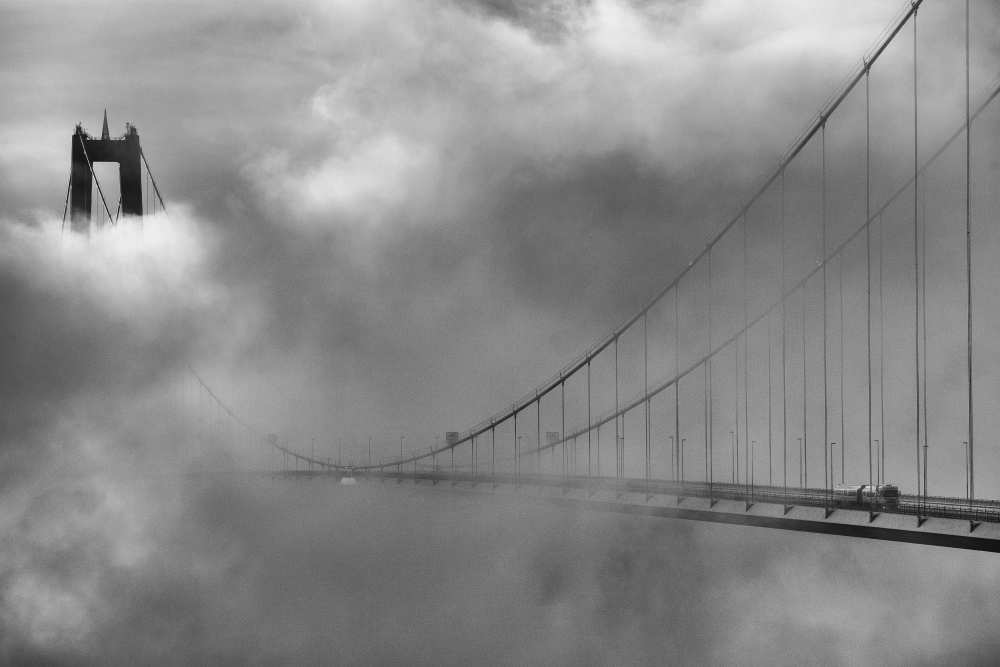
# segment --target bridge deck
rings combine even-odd
[[[500,473],[489,475],[445,471],[377,472],[355,473],[359,479],[446,483],[445,489],[461,485],[465,489],[505,487],[549,491],[540,498],[561,506],[645,516],[763,527],[994,552],[1000,553],[1000,503],[986,500],[969,503],[963,499],[932,497],[900,496],[898,506],[871,508],[861,505],[835,507],[830,492],[825,489],[744,485],[727,483],[677,482],[645,479]],[[280,473],[294,477],[343,476],[343,472],[313,470]]]

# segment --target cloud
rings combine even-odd
[[[124,416],[146,392],[162,390],[162,383],[205,349],[219,349],[210,319],[226,302],[227,293],[206,274],[205,263],[212,254],[210,237],[200,231],[197,221],[181,208],[169,220],[164,216],[147,217],[141,226],[134,221],[96,231],[89,236],[60,232],[60,222],[45,218],[34,225],[4,221],[0,254],[0,304],[7,314],[0,328],[3,343],[0,366],[4,378],[1,397],[6,407],[0,441],[7,463],[15,469],[23,465],[36,469],[48,465],[49,448],[57,441],[84,442],[92,427],[100,429],[100,414]]]
[[[239,4],[6,3],[0,10],[0,81],[7,95],[0,113],[0,384],[0,506],[0,615],[3,657],[21,662],[278,662],[301,661],[471,663],[489,655],[514,664],[660,661],[667,655],[682,663],[861,661],[915,662],[964,650],[956,637],[976,640],[964,657],[974,662],[996,647],[987,630],[997,611],[962,572],[995,577],[988,560],[780,535],[573,516],[399,489],[401,496],[258,479],[176,479],[173,473],[273,466],[271,454],[205,408],[185,369],[195,367],[242,416],[299,449],[361,457],[372,434],[378,455],[431,444],[441,431],[463,428],[530,389],[655,293],[729,218],[876,35],[900,3],[704,2],[647,3],[601,0],[590,3],[249,2]],[[70,132],[81,117],[92,131],[107,104],[114,132],[127,119],[136,124],[171,214],[80,237],[59,234]],[[927,57],[923,117],[928,136],[950,127],[957,80]],[[911,165],[887,161],[904,115],[889,105],[875,152],[880,189]],[[857,164],[842,161],[830,186],[838,195],[837,221],[857,219]],[[856,125],[831,138],[831,156],[857,156],[861,134]],[[991,3],[980,3],[979,45],[997,32]],[[927,30],[935,59],[951,62],[950,41]],[[970,617],[955,600],[972,597],[987,611]],[[807,264],[813,255],[803,242],[788,254]],[[909,94],[902,74],[883,89]],[[977,81],[992,62],[977,50]],[[940,2],[934,10],[951,23],[955,10]],[[805,228],[814,209],[795,218]]]
[[[942,661],[954,657],[983,662],[997,646],[989,637],[997,602],[980,591],[998,575],[989,555],[744,528],[659,521],[550,509],[531,500],[391,485],[345,487],[325,482],[213,477],[120,483],[115,491],[127,504],[98,491],[82,494],[70,484],[40,493],[22,523],[9,531],[18,546],[44,546],[45,559],[21,560],[5,573],[5,658],[51,662],[184,663],[209,658],[218,663],[311,661],[430,664],[475,662],[486,650],[494,663],[512,664],[647,663],[667,659],[684,664],[747,662],[773,664]],[[143,547],[122,558],[120,546],[131,542]],[[912,577],[933,569],[945,576]],[[974,598],[977,612],[968,614],[967,603]],[[59,540],[41,529],[62,531]],[[979,637],[972,647],[963,638]]]

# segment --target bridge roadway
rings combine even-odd
[[[978,550],[1000,553],[1000,501],[975,500],[971,503],[959,498],[901,495],[897,507],[835,506],[829,490],[821,488],[805,488],[724,483],[678,482],[663,480],[524,473],[518,475],[508,472],[488,474],[438,469],[396,472],[356,471],[352,474],[358,479],[450,483],[446,488],[460,485],[466,489],[501,487],[558,491],[558,495],[542,496],[548,501],[562,506],[638,515],[756,526]],[[322,476],[346,477],[344,471],[335,469],[284,471],[283,476],[303,478]]]

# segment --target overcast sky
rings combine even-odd
[[[871,3],[847,11],[824,3],[768,3],[758,6],[712,2],[664,4],[588,4],[350,3],[250,3],[237,8],[209,3],[5,4],[3,84],[10,93],[2,111],[2,216],[15,225],[61,214],[70,135],[77,120],[96,133],[106,106],[114,134],[135,123],[164,197],[189,221],[187,241],[201,254],[186,281],[213,295],[188,322],[171,316],[168,327],[203,326],[198,335],[178,334],[201,366],[224,356],[208,373],[243,409],[249,409],[248,374],[259,371],[268,384],[253,384],[254,411],[284,413],[290,403],[330,418],[301,428],[390,441],[407,431],[413,441],[467,426],[544,379],[655,293],[735,211],[895,13],[897,2]],[[86,355],[74,355],[84,374],[91,371]]]
[[[1,481],[8,497],[2,525],[19,526],[18,563],[54,551],[52,534],[70,530],[47,506],[31,502],[56,474],[84,469],[96,475],[79,499],[104,488],[90,515],[106,523],[141,493],[118,479],[126,470],[258,467],[274,460],[229,444],[223,451],[189,443],[190,365],[249,421],[304,451],[315,437],[320,453],[333,456],[341,439],[359,455],[372,435],[382,453],[395,452],[401,434],[411,447],[431,445],[446,430],[462,430],[525,394],[639,308],[680,270],[739,209],[903,5],[897,0],[846,3],[782,0],[531,2],[0,2],[0,266]],[[105,107],[113,136],[135,124],[169,213],[82,238],[59,234],[74,124],[97,135]],[[921,138],[928,147],[960,122],[960,11],[940,0],[921,10],[924,51]],[[877,162],[876,190],[888,192],[910,165],[907,144],[892,141],[910,132],[907,34],[873,76],[878,107],[876,156],[904,154],[907,160]],[[79,588],[31,589],[37,580],[11,567],[2,621],[21,628],[15,650],[43,650],[60,623],[23,601],[78,594]],[[1000,24],[993,2],[974,2],[973,89],[980,90],[996,77]],[[217,526],[233,517],[210,508],[246,501],[238,517],[260,511],[260,496],[218,499],[199,490],[192,508],[165,491],[168,522],[196,513],[195,526]],[[940,335],[934,377],[961,396],[961,376],[950,376],[953,339]],[[860,125],[831,129],[831,154],[858,156]],[[830,185],[856,206],[858,163],[844,160]],[[935,425],[949,442],[962,440],[948,407]],[[122,556],[139,581],[150,569],[147,552]],[[125,551],[123,533],[101,522],[102,545]],[[790,262],[810,263],[805,236],[791,239]],[[80,641],[58,649],[93,654],[95,636],[81,630]],[[982,146],[995,145],[996,112],[983,124]],[[995,184],[996,160],[986,150],[981,172]],[[855,227],[832,216],[834,235]],[[140,524],[156,513],[142,509],[129,516]],[[987,187],[978,207],[995,200],[998,190]],[[226,559],[196,549],[213,567]],[[940,261],[941,277],[959,265]],[[692,648],[691,660],[716,654]],[[136,527],[146,542],[168,548]],[[103,572],[89,559],[81,570]]]

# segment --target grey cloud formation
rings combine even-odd
[[[107,99],[113,121],[124,115],[139,125],[147,152],[169,197],[192,201],[199,215],[226,237],[215,264],[235,303],[261,304],[264,330],[249,355],[322,359],[323,384],[350,385],[357,402],[335,401],[339,432],[363,438],[377,422],[387,439],[404,427],[424,439],[444,428],[461,427],[533,385],[654,292],[725,219],[820,103],[845,67],[884,24],[891,7],[866,6],[840,25],[836,39],[817,40],[840,12],[829,7],[780,2],[753,10],[725,3],[653,5],[620,3],[531,5],[302,5],[292,8],[262,1],[235,10],[213,5],[95,5],[41,12],[17,3],[8,8],[11,57],[37,73],[7,74],[20,92],[7,133],[22,155],[44,146],[46,161],[34,170],[54,185],[65,171],[65,135],[78,115],[73,95]],[[404,400],[426,387],[462,387],[472,366],[488,388],[444,409]],[[3,197],[9,212],[27,212],[59,199],[20,188]],[[73,76],[56,66],[58,52],[74,53]],[[381,401],[390,375],[401,396]],[[282,386],[294,395],[323,391]],[[75,114],[56,123],[55,112]]]
[[[510,664],[645,662],[713,663],[986,662],[997,647],[988,630],[998,611],[988,594],[998,570],[988,557],[736,530],[584,517],[407,489],[354,489],[254,480],[174,483],[173,473],[273,464],[259,449],[200,435],[201,423],[182,398],[187,363],[197,368],[243,416],[304,450],[315,436],[323,456],[375,436],[381,453],[394,452],[402,432],[411,446],[427,446],[441,431],[465,427],[533,387],[650,297],[733,213],[897,9],[900,2],[605,2],[585,3],[460,2],[2,3],[0,13],[0,302],[1,498],[0,601],[0,655],[15,662],[105,663],[388,662],[468,664],[490,659]],[[127,119],[137,125],[171,215],[86,239],[60,237],[57,228],[75,121],[95,132],[105,105],[116,133]],[[997,33],[996,8],[981,1],[975,35],[985,44]],[[937,77],[932,90],[953,92],[955,81]],[[944,95],[928,120],[952,111]],[[991,72],[985,57],[975,70],[979,83]],[[860,146],[848,131],[844,152]]]

